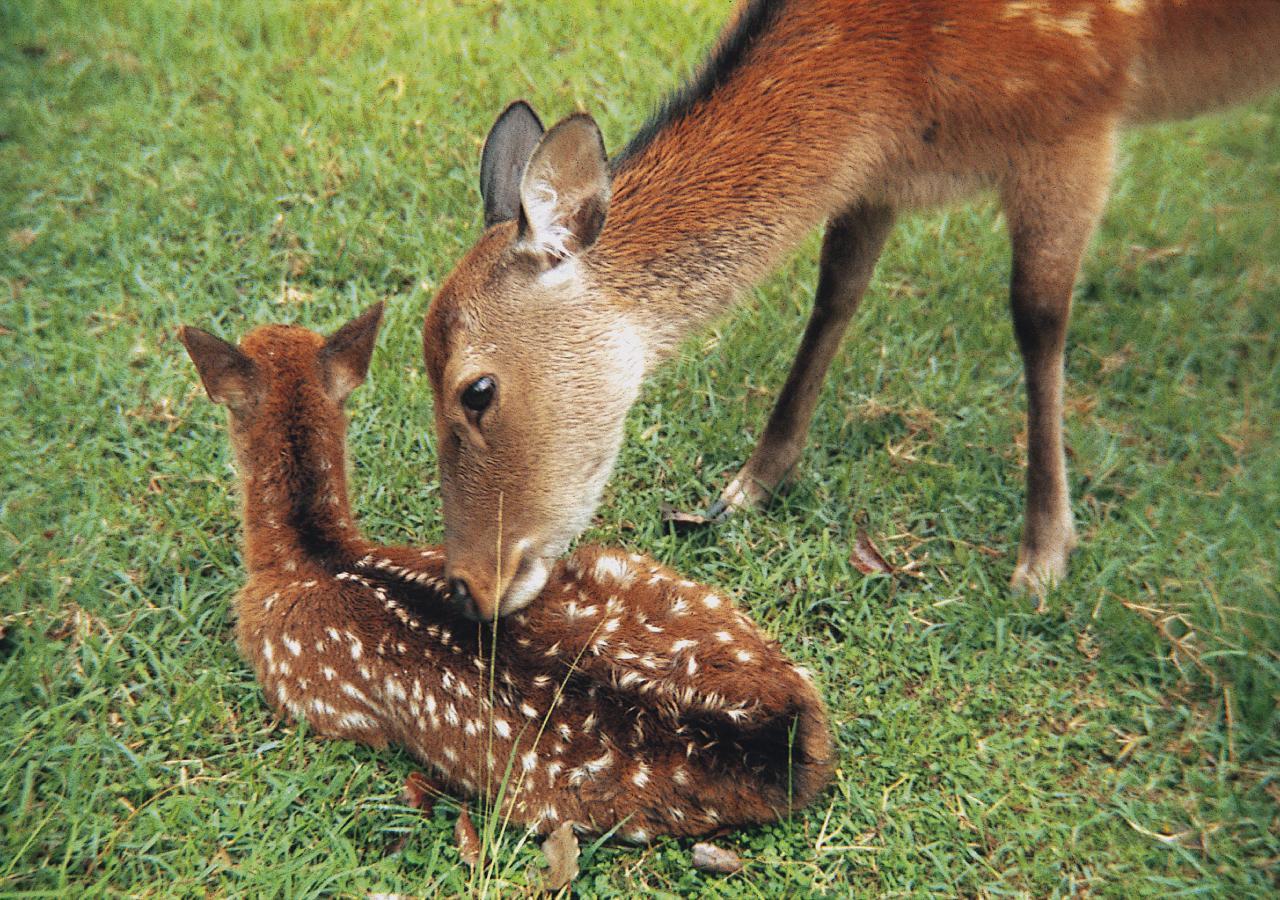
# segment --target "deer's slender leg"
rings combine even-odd
[[[1028,456],[1024,525],[1017,565],[1011,581],[1014,588],[1036,595],[1042,610],[1045,591],[1065,575],[1067,557],[1076,542],[1067,481],[1062,429],[1065,336],[1070,312],[1072,291],[1082,256],[1105,203],[1114,155],[1114,130],[1106,127],[1078,139],[1030,152],[1004,187],[1003,196],[1012,247],[1011,307],[1015,334],[1023,358],[1027,395]]]
[[[819,278],[812,313],[787,380],[778,397],[765,430],[752,455],[709,510],[710,517],[721,517],[768,500],[796,463],[800,455],[828,367],[837,352],[843,334],[864,293],[895,216],[890,208],[861,204],[827,224],[821,253]]]

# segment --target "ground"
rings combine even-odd
[[[221,413],[204,398],[174,330],[190,322],[232,337],[269,320],[331,329],[379,298],[389,306],[370,381],[351,402],[355,501],[367,532],[386,540],[438,541],[442,527],[419,327],[434,288],[480,230],[479,141],[505,101],[527,96],[550,120],[579,107],[595,113],[615,150],[694,61],[726,13],[724,3],[342,2],[119,0],[45,3],[0,4],[0,798],[0,893],[243,894],[521,892],[537,882],[538,850],[515,833],[493,837],[489,864],[474,874],[457,862],[450,803],[425,818],[396,801],[411,759],[317,738],[271,715],[230,639],[229,601],[241,578],[236,497]],[[795,487],[771,509],[687,538],[667,533],[658,505],[699,508],[747,456],[798,339],[815,275],[816,239],[654,378],[629,420],[627,446],[590,536],[645,552],[731,592],[818,677],[830,701],[840,756],[837,782],[816,805],[783,823],[723,838],[747,860],[743,874],[717,878],[692,871],[686,843],[584,846],[582,896],[835,894],[1264,895],[1280,880],[1280,604],[1277,599],[1280,510],[1280,364],[1274,332],[1280,308],[1280,103],[1275,98],[1219,116],[1137,132],[1125,139],[1115,193],[1080,281],[1069,346],[1067,432],[1081,545],[1046,615],[1007,591],[1020,523],[1023,391],[1005,300],[1009,261],[1002,220],[990,199],[907,220],[896,231],[831,377]],[[862,576],[848,559],[862,528],[902,574]]]

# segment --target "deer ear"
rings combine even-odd
[[[246,407],[254,397],[256,367],[252,360],[235,346],[202,329],[184,325],[179,331],[179,336],[195,366],[209,396],[215,403],[224,403],[230,408],[237,411]]]
[[[379,302],[345,325],[327,339],[320,353],[321,364],[330,395],[339,403],[344,402],[351,392],[365,380],[369,366],[385,305]]]
[[[571,257],[593,245],[604,227],[611,190],[608,162],[601,132],[592,117],[581,112],[563,119],[543,137],[524,171],[520,189],[523,216],[521,236],[533,249],[548,256],[553,262]]]
[[[520,208],[520,181],[528,161],[544,132],[543,125],[531,106],[521,99],[510,104],[498,117],[486,138],[481,157],[480,188],[484,205],[484,223],[487,228],[499,222],[513,220],[518,216]]]

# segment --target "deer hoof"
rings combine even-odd
[[[772,496],[772,492],[763,486],[757,479],[744,471],[737,475],[722,492],[720,497],[709,507],[705,515],[709,519],[716,522],[724,521],[736,513],[764,506]]]
[[[1036,612],[1043,613],[1047,611],[1046,595],[1056,586],[1066,579],[1066,551],[1052,553],[1022,554],[1013,574],[1010,583],[1014,592],[1030,597],[1034,597],[1036,601]]]

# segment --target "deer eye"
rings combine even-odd
[[[461,403],[468,411],[476,415],[483,413],[491,403],[497,387],[492,376],[485,375],[479,378],[466,387],[461,396]]]

